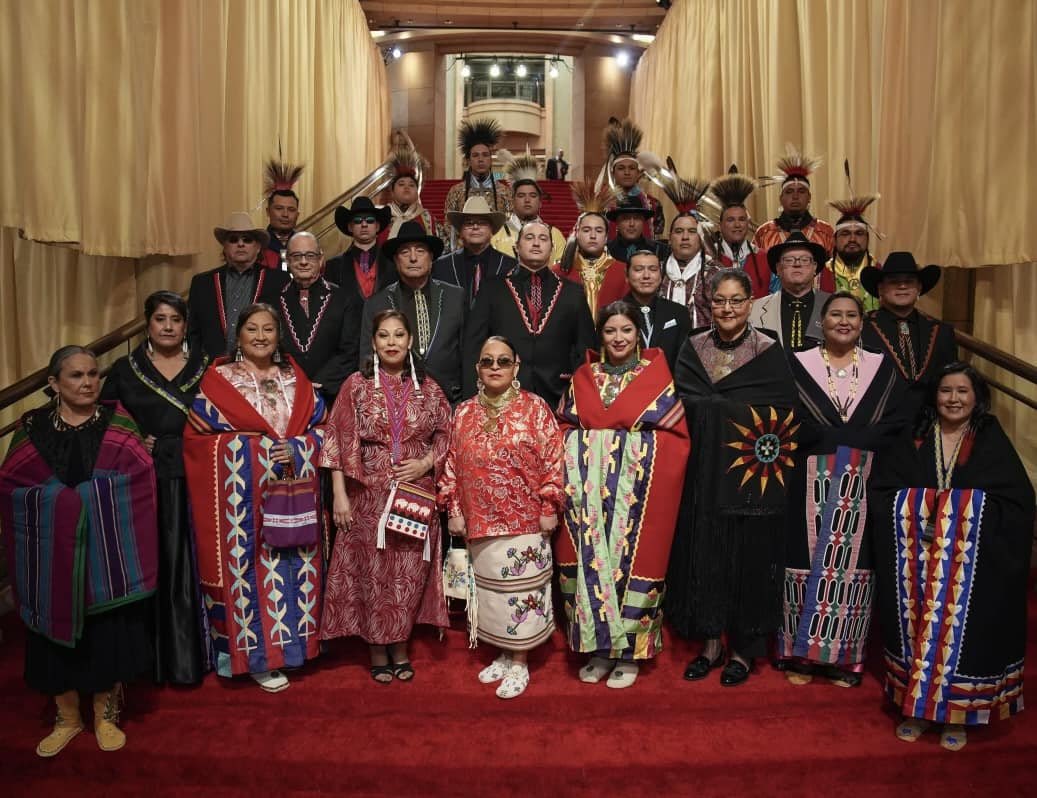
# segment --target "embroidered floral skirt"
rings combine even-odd
[[[477,609],[475,616],[476,633],[479,639],[503,649],[515,651],[530,650],[544,642],[554,630],[551,587],[553,561],[550,541],[537,533],[517,536],[484,538],[469,541],[468,546],[475,578]]]

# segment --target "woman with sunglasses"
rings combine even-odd
[[[662,608],[666,572],[690,444],[683,409],[665,356],[661,349],[641,349],[643,316],[637,306],[622,300],[607,305],[598,313],[597,330],[601,353],[587,352],[587,361],[578,368],[558,410],[565,437],[567,492],[565,528],[556,545],[571,650],[589,655],[588,663],[578,673],[582,682],[596,683],[607,677],[608,688],[629,688],[638,677],[639,663],[651,659],[662,650]]]
[[[502,336],[492,336],[483,343],[477,363],[478,395],[457,405],[451,432],[450,446],[439,488],[440,504],[447,509],[449,533],[466,537],[475,578],[475,601],[468,601],[471,640],[480,639],[500,649],[500,655],[477,675],[483,684],[500,683],[495,693],[504,700],[520,696],[529,683],[527,652],[546,641],[554,629],[551,584],[553,558],[550,542],[564,498],[561,432],[545,400],[520,388],[518,377],[520,363],[512,345]]]
[[[675,372],[676,389],[684,401],[693,444],[667,579],[666,613],[680,635],[705,638],[703,651],[684,671],[685,680],[703,680],[713,668],[723,665],[720,681],[723,686],[737,686],[749,678],[755,657],[765,656],[768,639],[779,629],[786,487],[793,467],[798,425],[794,417],[795,387],[781,345],[749,324],[752,296],[751,280],[741,268],[726,268],[716,272],[709,284],[713,326],[693,332],[679,354]],[[726,665],[722,637],[726,633],[730,657]]]

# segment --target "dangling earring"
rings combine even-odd
[[[373,353],[373,371],[375,388],[380,390],[380,377],[379,373],[380,369],[379,360],[376,349]]]
[[[602,346],[600,354],[600,361],[602,364],[606,363],[606,351],[604,346]]]
[[[234,357],[235,362],[241,362],[243,359],[243,353],[239,345],[236,349]]]
[[[511,387],[516,391],[520,390],[521,384],[516,376],[511,382]]]
[[[153,345],[150,337],[147,337],[146,342],[146,351],[149,356],[153,356],[154,352]]]
[[[411,378],[415,392],[420,390],[417,379],[413,352],[410,348],[408,351],[410,366]]]
[[[272,356],[272,362],[279,365],[282,361],[281,356],[279,350],[275,350]]]
[[[181,345],[183,355],[186,360],[189,356],[189,346],[186,337],[182,340],[182,347]]]
[[[477,390],[481,393],[484,389],[484,384],[481,378],[477,377]]]

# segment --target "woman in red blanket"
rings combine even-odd
[[[95,736],[102,751],[123,748],[126,735],[117,727],[123,684],[152,668],[153,645],[151,597],[156,587],[157,563],[156,489],[152,460],[131,417],[116,402],[98,402],[100,379],[95,355],[80,346],[65,346],[52,355],[47,377],[56,401],[22,416],[0,473],[0,517],[19,613],[27,628],[24,674],[29,687],[54,697],[58,713],[53,731],[36,746],[38,756],[54,757],[84,728],[79,707],[79,692],[93,694]]]
[[[318,469],[326,406],[303,371],[281,349],[277,315],[271,306],[260,303],[244,308],[236,326],[237,344],[234,358],[218,358],[206,372],[190,413],[184,437],[184,453],[197,552],[198,570],[206,605],[216,671],[224,677],[247,673],[265,690],[275,693],[290,686],[280,668],[298,667],[318,654],[318,624],[321,610],[322,564]],[[278,480],[293,476],[298,504],[287,508]]]
[[[449,624],[439,570],[441,545],[438,513],[434,512],[435,479],[442,471],[449,441],[450,407],[441,389],[425,372],[420,358],[411,353],[412,333],[406,315],[391,308],[374,315],[371,359],[344,383],[331,414],[321,465],[332,470],[335,522],[339,530],[330,561],[321,634],[323,639],[357,635],[369,644],[372,678],[382,684],[413,679],[414,671],[408,656],[408,642],[416,622],[444,628]],[[416,502],[424,493],[427,529],[423,540],[403,533],[403,523],[387,529],[387,506],[395,486],[403,486]]]

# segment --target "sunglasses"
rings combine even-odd
[[[241,243],[250,244],[255,242],[255,237],[250,235],[232,235],[227,237],[227,242],[232,244]]]
[[[478,362],[478,366],[483,369],[492,369],[495,363],[498,368],[504,369],[509,368],[514,365],[515,361],[511,356],[500,356],[495,359],[492,357],[487,356],[482,358]]]
[[[365,215],[363,216],[354,216],[350,221],[351,224],[375,224],[378,220],[373,216]]]

